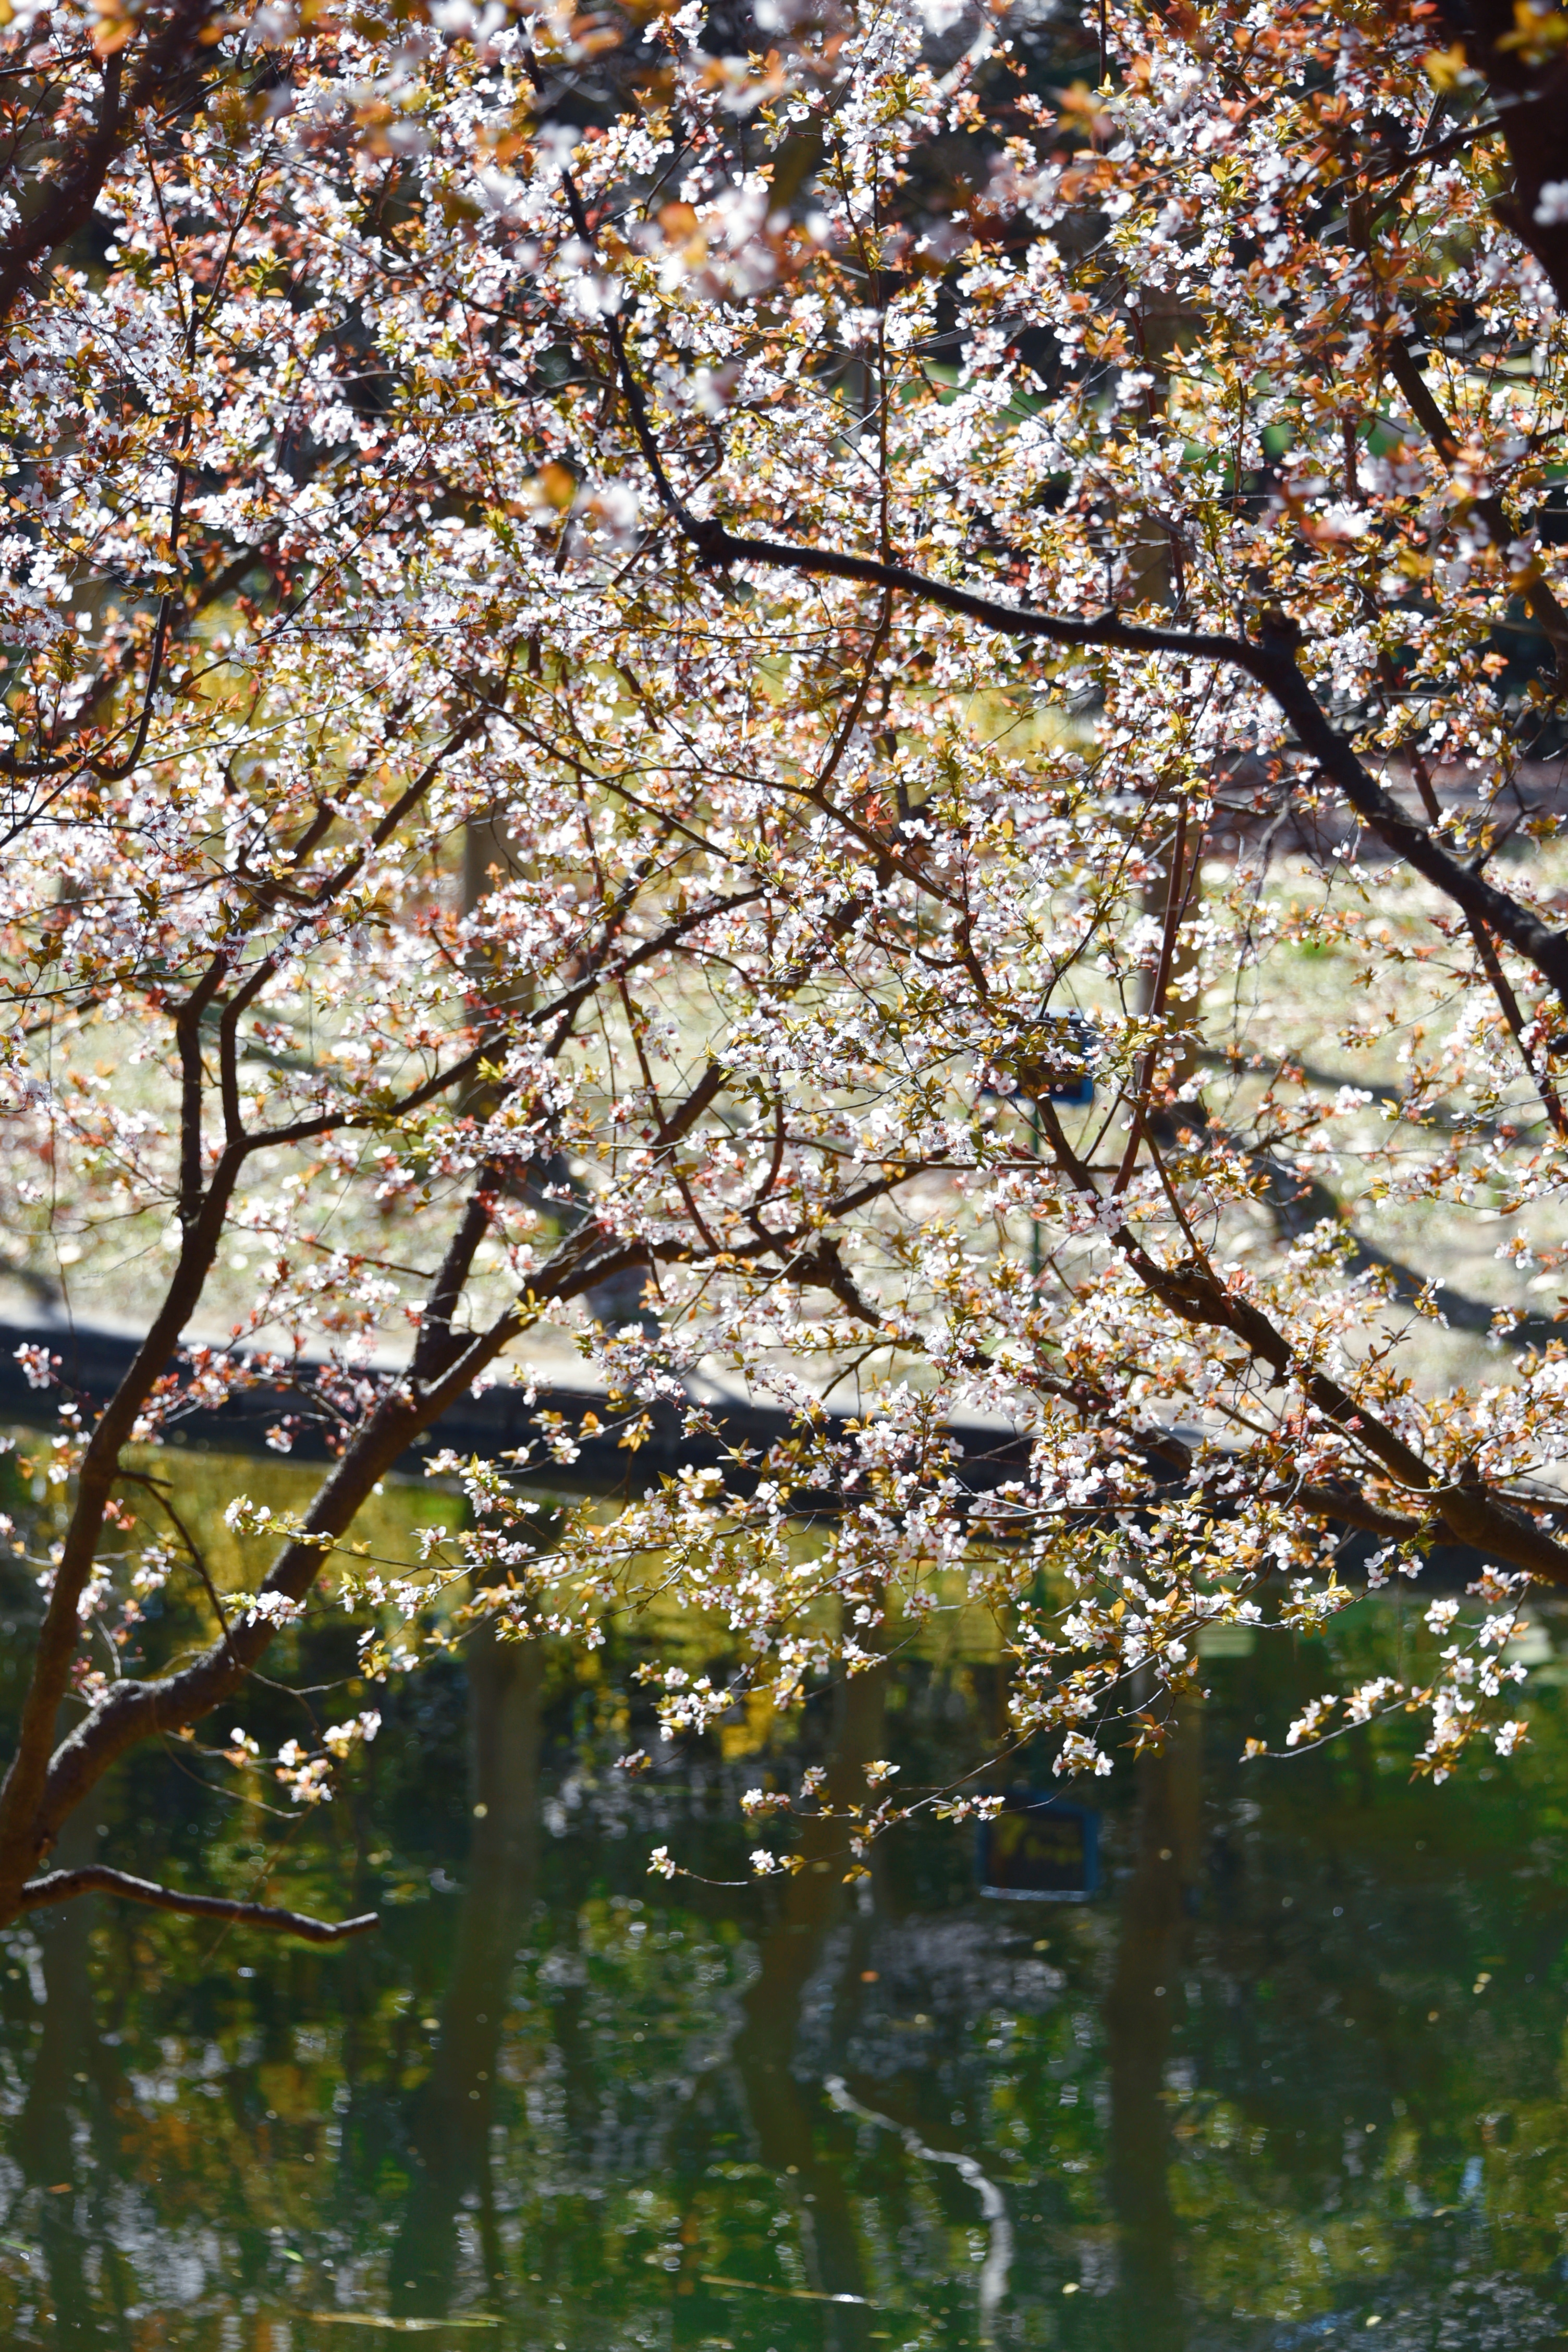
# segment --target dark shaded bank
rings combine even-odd
[[[697,1426],[685,1409],[661,1398],[647,1408],[650,1430],[634,1454],[620,1445],[614,1426],[603,1428],[604,1392],[547,1384],[528,1390],[500,1385],[463,1400],[411,1445],[400,1467],[415,1472],[423,1459],[445,1448],[495,1458],[539,1439],[547,1415],[555,1415],[575,1450],[573,1460],[546,1459],[520,1474],[523,1482],[560,1492],[611,1496],[654,1486],[661,1476],[713,1466],[736,1475],[736,1454],[756,1465],[795,1433],[786,1412],[734,1400],[702,1401]],[[0,1423],[55,1427],[58,1391],[32,1387],[16,1355],[19,1348],[40,1349],[59,1360],[59,1382],[88,1408],[100,1408],[128,1370],[138,1345],[133,1335],[99,1328],[41,1322],[35,1325],[0,1324]],[[270,1453],[268,1433],[287,1418],[290,1423],[289,1458],[308,1463],[331,1460],[329,1414],[309,1396],[313,1368],[306,1367],[300,1386],[260,1385],[214,1408],[192,1402],[168,1432],[165,1443],[250,1456]],[[953,1474],[972,1498],[980,1499],[1027,1472],[1027,1439],[997,1427],[971,1424],[950,1428]],[[1486,1556],[1468,1546],[1443,1543],[1431,1548],[1423,1589],[1446,1592],[1461,1591],[1479,1574]],[[1379,1538],[1347,1528],[1342,1530],[1341,1577],[1358,1580]],[[792,1500],[803,1517],[836,1507],[833,1498],[801,1491]],[[829,1410],[824,1421],[829,1436],[843,1434],[851,1415]],[[1174,1475],[1156,1460],[1150,1466],[1161,1481]]]
[[[687,1410],[661,1398],[647,1409],[652,1427],[634,1456],[617,1443],[616,1432],[582,1424],[606,1412],[603,1391],[543,1384],[531,1391],[501,1385],[465,1398],[410,1447],[405,1465],[416,1467],[421,1456],[445,1448],[495,1456],[540,1438],[544,1415],[559,1415],[577,1451],[573,1462],[546,1461],[522,1475],[555,1490],[615,1494],[635,1480],[639,1489],[679,1469],[721,1465],[732,1472],[735,1448],[763,1454],[793,1434],[785,1411],[733,1400],[700,1401],[703,1426],[689,1427]],[[32,1387],[16,1353],[19,1348],[40,1349],[59,1360],[59,1384],[90,1408],[101,1408],[129,1370],[139,1344],[133,1333],[40,1321],[37,1325],[0,1324],[0,1423],[55,1427],[59,1390]],[[215,1408],[192,1401],[168,1432],[165,1442],[236,1454],[268,1453],[268,1433],[287,1418],[290,1424],[289,1457],[312,1463],[331,1459],[330,1414],[310,1393],[319,1368],[306,1364],[298,1385],[258,1385]],[[957,1472],[973,1494],[987,1493],[1027,1469],[1027,1443],[1004,1431],[976,1425],[950,1432],[958,1449]],[[851,1415],[830,1410],[824,1418],[830,1434],[842,1433]]]

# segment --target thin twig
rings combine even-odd
[[[1483,920],[1466,910],[1461,910],[1482,968],[1553,1129],[1560,1138],[1568,1138],[1568,1117],[1552,1077],[1544,1067],[1538,1067],[1526,1042],[1527,1025],[1521,1007]],[[1418,752],[1413,759],[1413,771],[1423,803],[1435,829],[1441,824],[1441,811],[1427,762]]]
[[[203,1585],[222,1633],[225,1644],[233,1654],[232,1639],[226,1615],[205,1563],[202,1551],[163,1490],[163,1483],[143,1473],[121,1470],[121,1481],[142,1486],[150,1493],[174,1526]]]
[[[1176,829],[1171,856],[1163,934],[1151,1006],[1151,1018],[1157,1024],[1163,1021],[1173,964],[1177,937],[1197,867],[1195,856],[1190,875],[1186,862],[1187,803],[1184,794],[1178,806]],[[1143,1054],[1134,1096],[1128,1141],[1111,1189],[1111,1198],[1121,1195],[1131,1177],[1145,1125],[1157,1056],[1157,1045],[1152,1040]]]

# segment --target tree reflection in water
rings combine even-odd
[[[853,1903],[846,1904],[850,1860],[844,1824],[826,1816],[806,1821],[799,1845],[806,1866],[784,1884],[773,1923],[760,1941],[758,1973],[745,1998],[743,2029],[736,2039],[735,2053],[758,2159],[785,2186],[810,2284],[820,2294],[860,2297],[858,2304],[824,2305],[823,2341],[836,2352],[858,2352],[867,2342],[866,2278],[845,2176],[825,2142],[820,2084],[796,2074],[803,1993],[820,1966],[829,1930],[849,1912],[850,1932],[841,1938],[826,1998],[831,2003],[833,2055],[838,2056],[868,1946],[875,1877],[853,1881]],[[835,1722],[825,1796],[830,1812],[866,1801],[865,1765],[885,1753],[888,1669],[884,1662],[840,1685],[835,1695]]]
[[[37,2220],[37,2256],[48,2284],[56,2344],[65,2352],[103,2344],[99,2299],[88,2282],[89,2250],[101,2241],[102,2197],[92,2194],[113,2151],[103,2126],[116,2106],[113,2056],[99,2034],[89,1958],[96,1902],[89,1897],[39,1921],[37,1965],[45,1995],[42,2020],[26,2093],[9,2138]],[[97,1808],[88,1807],[67,1825],[57,1850],[62,1867],[77,1866],[97,1856]],[[78,2140],[84,2128],[96,2140],[99,2162],[91,2180],[82,2179]],[[89,2197],[98,2211],[82,2210]]]
[[[1201,1751],[1198,1727],[1190,1717],[1177,1721],[1163,1750],[1137,1759],[1130,1867],[1121,1894],[1116,1960],[1102,2010],[1110,2095],[1105,2187],[1117,2227],[1118,2294],[1128,2352],[1175,2352],[1184,2340],[1175,2226],[1169,2188],[1172,2147],[1165,2071],[1183,1995],[1184,1953],[1198,1873],[1201,1833]]]
[[[539,1645],[501,1644],[487,1628],[468,1643],[472,1839],[467,1891],[461,1902],[430,2074],[410,2099],[411,2171],[403,2219],[390,2258],[388,2305],[394,2315],[440,2315],[452,2309],[457,2265],[457,2213],[465,2196],[476,2191],[488,2299],[502,2309],[506,2265],[496,2237],[490,2144],[496,2073],[513,1971],[532,1906],[537,1884],[542,1653]]]
[[[967,1832],[931,1829],[878,1852],[871,1876],[847,1885],[842,1826],[806,1825],[800,1874],[765,1885],[649,1882],[647,1850],[667,1841],[712,1881],[742,1880],[747,1844],[731,1800],[758,1773],[822,1762],[839,1802],[858,1797],[871,1757],[902,1760],[905,1784],[941,1779],[972,1739],[962,1673],[881,1665],[820,1700],[800,1749],[673,1768],[630,1788],[605,1769],[615,1681],[568,1687],[566,1660],[476,1642],[458,1681],[391,1696],[373,1786],[356,1800],[363,1857],[307,1822],[289,1854],[318,1896],[362,1900],[371,1864],[391,1902],[376,1944],[326,1957],[79,1906],[6,1945],[0,1978],[0,2341],[72,2352],[347,2352],[376,2339],[338,2319],[493,2323],[423,2341],[524,2352],[863,2352],[994,2342],[1079,2352],[1521,2352],[1560,2329],[1568,2129],[1557,2072],[1568,1914],[1568,1821],[1557,1794],[1568,1748],[1554,1691],[1538,1700],[1535,1751],[1504,1780],[1433,1793],[1369,1743],[1259,1779],[1237,1770],[1238,1678],[1104,1790],[1107,1891],[1083,1910],[978,1900]],[[164,1819],[181,1866],[252,1882],[253,1832],[176,1777],[141,1783],[132,1801]]]

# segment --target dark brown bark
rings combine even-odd
[[[1335,727],[1299,666],[1300,631],[1289,620],[1266,613],[1256,637],[1126,623],[1110,611],[1092,620],[1026,609],[884,561],[837,550],[818,549],[734,534],[720,520],[696,516],[676,489],[664,463],[644,395],[618,322],[611,318],[606,327],[633,432],[666,512],[704,563],[717,568],[742,563],[858,583],[931,604],[1006,635],[1073,647],[1159,654],[1238,669],[1262,688],[1294,729],[1299,743],[1387,848],[1535,965],[1568,1008],[1568,934],[1548,927],[1534,912],[1455,856],[1427,828],[1413,820],[1363,763],[1350,740]],[[570,175],[563,181],[582,236],[592,235]]]
[[[186,1228],[176,1269],[162,1307],[130,1370],[94,1431],[79,1475],[78,1493],[37,1648],[14,1754],[0,1790],[0,1916],[7,1916],[49,1841],[38,1843],[37,1820],[53,1745],[54,1730],[81,1635],[77,1606],[100,1545],[107,1511],[124,1448],[199,1299],[221,1235],[244,1155],[230,1150],[216,1170],[201,1209]]]
[[[1154,1258],[1129,1227],[1121,1224],[1109,1236],[1152,1297],[1188,1326],[1229,1333],[1277,1386],[1291,1382],[1328,1423],[1352,1438],[1394,1485],[1394,1500],[1411,1499],[1412,1515],[1407,1520],[1349,1492],[1321,1514],[1392,1534],[1401,1525],[1407,1538],[1421,1536],[1424,1517],[1444,1528],[1453,1538],[1556,1585],[1568,1585],[1568,1547],[1557,1541],[1524,1509],[1491,1492],[1478,1477],[1443,1478],[1391,1427],[1358,1402],[1336,1381],[1296,1356],[1285,1334],[1248,1297],[1230,1285],[1200,1255],[1168,1265]],[[1058,1161],[1079,1191],[1099,1192],[1090,1172],[1079,1160],[1051,1104],[1044,1102],[1039,1114]],[[1302,1486],[1298,1496],[1315,1514],[1308,1496],[1340,1496],[1342,1489]]]
[[[104,1864],[88,1864],[79,1868],[58,1871],[26,1885],[17,1907],[22,1913],[65,1903],[94,1892],[109,1893],[149,1906],[183,1915],[213,1918],[291,1935],[317,1943],[334,1943],[375,1928],[379,1924],[378,1914],[367,1914],[342,1922],[326,1922],[279,1906],[181,1891],[150,1882]]]
[[[1568,179],[1568,47],[1545,41],[1519,43],[1520,22],[1510,0],[1467,0],[1463,7],[1446,0],[1441,16],[1450,37],[1462,39],[1470,68],[1484,79],[1509,154],[1511,184],[1495,200],[1497,216],[1539,260],[1561,302],[1568,306],[1568,220],[1539,219],[1543,188]],[[1548,25],[1562,27],[1561,12],[1542,12]]]
[[[221,14],[214,0],[175,0],[175,5],[143,16],[131,42],[102,61],[97,107],[91,123],[70,131],[30,211],[25,189],[20,195],[24,217],[0,254],[0,323],[5,321],[21,297],[38,284],[54,257],[90,219],[110,169],[140,133],[144,118],[155,106],[191,96],[193,71],[209,50],[205,39]]]

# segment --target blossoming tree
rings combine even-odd
[[[318,1606],[362,1610],[372,1675],[478,1622],[587,1642],[662,1585],[724,1626],[732,1673],[659,1677],[668,1732],[701,1730],[751,1689],[784,1706],[963,1599],[994,1609],[1012,1659],[1009,1738],[1049,1738],[1069,1774],[1159,1737],[1215,1622],[1321,1623],[1353,1539],[1374,1585],[1454,1542],[1473,1552],[1475,1607],[1436,1601],[1431,1674],[1328,1696],[1289,1731],[1298,1744],[1391,1706],[1425,1711],[1426,1769],[1522,1736],[1504,1653],[1527,1582],[1568,1580],[1559,1481],[1568,1360],[1554,1333],[1568,975],[1556,747],[1567,623],[1554,580],[1568,205],[1552,110],[1568,16],[1481,10],[1462,39],[1425,7],[1098,8],[1082,28],[982,7],[760,4],[726,34],[700,7],[150,9],[10,6],[0,103],[6,115],[4,969],[5,1229],[17,1275],[142,1307],[135,1363],[107,1400],[62,1390],[49,1474],[69,1496],[0,1811],[0,1920],[96,1886],[330,1937],[345,1929],[47,1859],[71,1810],[132,1744],[228,1710],[281,1627]],[[378,1575],[350,1546],[375,1483],[478,1381],[519,1378],[547,1326],[576,1336],[627,1444],[700,1369],[747,1384],[790,1416],[776,1449],[544,1517],[528,1488],[574,1441],[550,1421],[503,1462],[444,1460],[472,1507],[414,1576]],[[195,1405],[264,1381],[329,1426],[333,1463],[298,1520],[233,1499],[258,1566],[197,1655],[163,1656],[142,1616],[152,1589],[205,1570],[147,1448]],[[306,1802],[374,1720],[357,1717],[275,1767]],[[879,1763],[845,1832],[857,1849],[901,1810]]]

